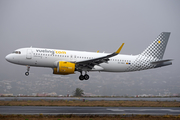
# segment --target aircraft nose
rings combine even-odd
[[[12,55],[8,55],[4,58],[9,62],[10,62],[12,57],[10,56]]]

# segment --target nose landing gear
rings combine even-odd
[[[29,74],[29,72],[25,72],[25,75],[28,76]]]
[[[29,74],[30,66],[27,66],[27,72],[25,72],[25,75],[28,76]]]

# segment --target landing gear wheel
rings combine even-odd
[[[85,79],[83,75],[80,75],[79,78],[79,80],[84,80]]]
[[[25,75],[28,76],[29,74],[30,67],[31,66],[27,65],[27,72],[25,72]]]
[[[29,72],[25,72],[25,75],[28,76],[29,74]]]
[[[84,77],[85,80],[88,80],[89,79],[89,75],[85,74]]]

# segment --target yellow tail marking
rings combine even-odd
[[[119,48],[115,53],[119,54],[124,44],[123,42],[122,44]]]
[[[99,50],[96,52],[99,53]]]

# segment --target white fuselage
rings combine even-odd
[[[34,66],[39,67],[44,67],[55,68],[57,64],[58,61],[63,61],[72,62],[76,63],[77,62],[86,60],[96,58],[102,57],[108,55],[107,53],[88,52],[83,51],[79,51],[61,50],[55,49],[37,48],[20,48],[22,49],[18,49],[15,51],[20,51],[20,54],[12,53],[6,56],[6,60],[7,60],[12,63],[22,65]],[[111,59],[106,63],[102,63],[97,66],[95,65],[93,69],[89,71],[98,71],[117,72],[125,72],[129,66],[129,65],[133,64],[133,63],[137,56],[129,55],[119,55],[109,58]]]
[[[121,55],[119,54],[124,44],[125,43],[122,44],[116,52],[110,53],[87,52],[83,51],[60,50],[58,49],[35,48],[29,47],[31,48],[24,48],[18,49],[12,53],[6,56],[6,60],[12,63],[22,65],[26,65],[27,67],[27,72],[24,74],[28,77],[29,73],[30,66],[43,67],[48,67],[53,69],[53,74],[58,74],[63,75],[74,74],[74,70],[80,72],[79,80],[88,80],[89,76],[87,72],[92,71],[116,72],[122,72],[137,71],[149,69],[156,68],[169,65],[172,65],[171,59],[163,60],[162,60],[166,47],[170,34],[170,32],[162,32],[143,52],[137,55]],[[82,72],[86,73],[83,76]]]

